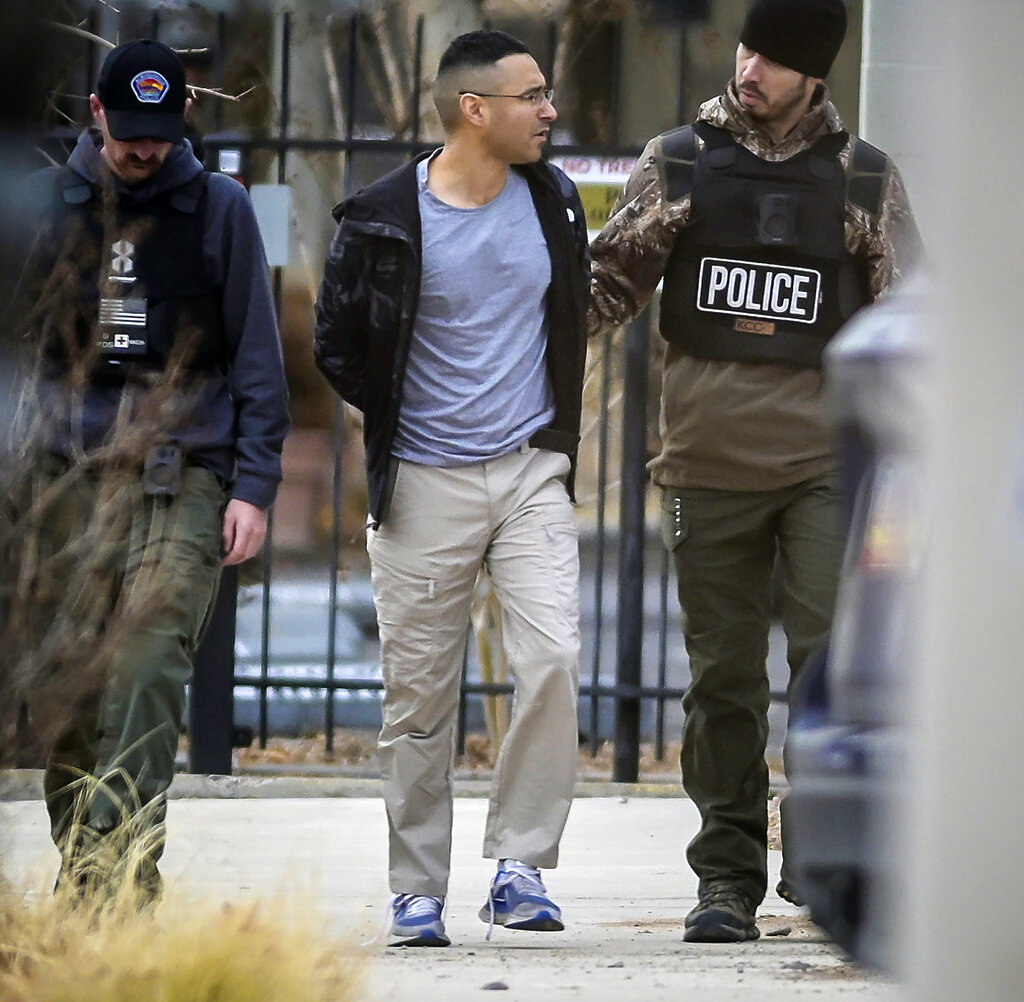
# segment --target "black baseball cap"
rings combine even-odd
[[[103,62],[97,83],[96,94],[103,106],[110,136],[120,141],[150,138],[177,143],[183,138],[185,127],[184,108],[187,99],[184,66],[179,56],[166,45],[149,38],[125,43],[112,50]]]

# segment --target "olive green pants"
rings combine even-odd
[[[45,792],[53,839],[67,857],[72,826],[93,836],[107,834],[131,816],[140,828],[131,832],[134,843],[143,840],[152,878],[157,881],[156,862],[161,855],[166,790],[171,781],[191,660],[214,597],[219,577],[224,490],[212,472],[196,467],[185,467],[180,492],[170,499],[148,497],[130,478],[114,487],[81,477],[61,490],[59,470],[43,476],[44,486],[58,484],[43,527],[39,552],[89,596],[62,595],[49,614],[71,619],[83,640],[83,652],[101,661],[103,685],[82,695],[74,706],[69,724],[51,750],[45,776]],[[74,622],[76,609],[88,609],[95,622]]]
[[[704,891],[711,882],[727,881],[760,903],[767,887],[767,817],[768,771],[765,760],[770,692],[766,663],[771,616],[773,566],[778,558],[783,587],[780,615],[787,642],[790,688],[813,645],[828,631],[833,610],[843,549],[838,486],[833,476],[822,476],[778,490],[745,492],[665,488],[662,497],[662,535],[674,559],[691,680],[685,696],[681,763],[683,787],[700,811],[701,828],[687,848],[687,858]]]

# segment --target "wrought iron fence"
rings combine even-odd
[[[628,781],[637,779],[641,739],[650,739],[661,759],[686,686],[669,682],[684,669],[677,628],[671,624],[668,559],[649,516],[646,456],[648,415],[649,323],[645,315],[618,335],[606,334],[591,353],[599,360],[598,421],[593,443],[595,476],[593,521],[586,531],[584,603],[590,611],[584,627],[584,660],[581,665],[580,710],[581,731],[593,756],[606,738],[614,742],[613,779]],[[190,697],[190,769],[201,772],[230,773],[235,716],[235,693],[256,692],[255,738],[264,746],[272,732],[271,708],[276,695],[302,690],[322,701],[322,727],[327,752],[333,750],[337,693],[378,694],[382,688],[379,671],[339,675],[338,626],[342,491],[362,470],[343,467],[345,416],[341,405],[334,426],[330,556],[323,570],[327,593],[322,624],[323,636],[322,673],[295,678],[272,649],[270,627],[276,600],[273,517],[262,561],[258,650],[236,660],[237,573],[226,569],[212,620],[197,655]],[[223,149],[275,155],[277,183],[285,183],[289,156],[320,153],[344,158],[346,185],[356,184],[359,157],[384,155],[397,163],[434,145],[422,136],[419,116],[424,24],[421,17],[415,35],[411,122],[406,135],[372,138],[357,134],[361,14],[351,14],[342,62],[346,94],[344,135],[315,138],[293,136],[289,119],[292,48],[290,16],[283,14],[279,44],[279,114],[276,134],[262,136],[208,135],[204,143],[207,167],[217,170]],[[484,681],[470,675],[468,657],[462,680],[459,747],[463,748],[474,698],[512,693],[511,684]],[[555,143],[550,154],[630,158],[639,154],[639,148]],[[549,25],[544,62],[549,70],[554,66],[556,31]],[[221,14],[218,33],[218,68],[230,39]],[[618,525],[610,525],[609,498],[618,500]],[[161,28],[159,11],[154,11],[149,33],[158,38]],[[282,274],[274,269],[275,295],[281,304]]]

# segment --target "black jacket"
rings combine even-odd
[[[420,292],[421,230],[415,162],[409,162],[346,200],[333,210],[339,225],[331,246],[317,303],[314,353],[317,366],[343,399],[363,412],[370,517],[376,527],[387,515],[397,465],[390,455],[402,398],[402,386]],[[581,397],[586,351],[585,322],[589,291],[589,255],[584,212],[574,185],[560,170],[545,163],[516,166],[528,183],[551,258],[552,279],[547,296],[548,326],[547,366],[554,394],[555,415],[551,425],[530,437],[532,446],[567,453],[575,464],[580,429]]]

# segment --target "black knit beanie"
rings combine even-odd
[[[805,75],[819,79],[826,77],[845,37],[847,25],[847,13],[844,0],[754,0],[746,15],[739,41],[748,48],[771,60]]]

